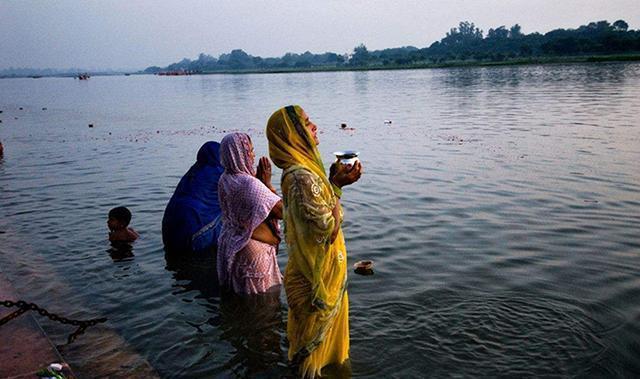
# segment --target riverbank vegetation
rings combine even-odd
[[[364,44],[357,45],[350,54],[341,54],[330,52],[315,54],[308,51],[302,54],[288,53],[278,58],[265,58],[251,55],[240,49],[215,57],[202,53],[195,60],[185,59],[164,67],[153,66],[145,69],[143,73],[211,73],[234,72],[275,72],[395,69],[476,65],[495,65],[541,63],[640,60],[640,30],[629,30],[628,25],[623,19],[611,24],[607,21],[590,22],[575,29],[555,29],[544,34],[536,33],[524,34],[518,24],[509,27],[503,26],[492,28],[485,33],[471,22],[465,21],[453,28],[441,39],[424,48],[409,46],[370,51]]]

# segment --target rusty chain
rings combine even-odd
[[[0,326],[5,324],[26,312],[31,310],[37,312],[41,315],[46,317],[54,321],[64,324],[79,327],[67,338],[67,345],[73,342],[77,336],[83,333],[87,327],[95,325],[107,321],[107,318],[102,318],[86,320],[75,320],[66,318],[53,313],[51,313],[35,304],[26,302],[21,300],[17,301],[3,300],[0,304],[8,308],[15,307],[19,309],[0,319]]]

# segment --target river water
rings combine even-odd
[[[85,82],[66,78],[0,79],[0,138],[6,149],[0,164],[0,270],[13,282],[22,298],[73,319],[108,317],[108,322],[88,329],[69,345],[65,340],[74,328],[38,318],[68,361],[81,376],[144,376],[153,371],[163,377],[287,377],[286,306],[284,295],[247,300],[222,297],[207,262],[178,267],[164,258],[160,229],[164,208],[182,174],[190,167],[201,144],[236,130],[250,133],[259,156],[268,154],[264,128],[272,111],[286,104],[299,103],[319,126],[324,162],[331,162],[333,150],[359,149],[365,172],[360,182],[344,189],[345,232],[350,264],[365,258],[375,260],[374,276],[349,275],[352,376],[356,377],[487,376],[640,376],[640,117],[640,63],[624,63],[392,71],[171,77],[141,76],[93,77]],[[108,210],[122,204],[133,210],[132,226],[142,235],[126,255],[109,249],[106,224]],[[278,255],[282,270],[286,264],[286,248]],[[279,171],[274,172],[274,185],[279,186]],[[352,130],[339,129],[346,122]]]

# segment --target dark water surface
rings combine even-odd
[[[321,151],[329,163],[332,151],[348,148],[360,150],[365,173],[361,181],[344,191],[345,229],[350,264],[361,259],[375,260],[375,276],[350,275],[351,360],[354,377],[474,376],[594,376],[633,377],[640,373],[640,119],[640,63],[396,71],[251,75],[94,77],[87,81],[57,78],[0,80],[0,140],[5,144],[5,157],[0,163],[0,270],[14,283],[22,297],[72,318],[108,317],[108,323],[89,329],[72,344],[64,345],[71,328],[38,318],[66,357],[82,376],[133,375],[148,363],[161,377],[271,377],[288,375],[284,293],[246,301],[221,296],[206,261],[182,269],[165,260],[160,231],[162,212],[178,180],[195,159],[198,147],[207,140],[220,140],[227,131],[246,131],[252,135],[258,155],[267,155],[264,127],[271,112],[288,103],[300,103],[320,127]],[[109,251],[105,218],[110,207],[126,204],[134,213],[132,224],[142,235],[129,254]],[[339,130],[339,123],[347,122],[355,131]],[[278,257],[284,270],[286,249]]]

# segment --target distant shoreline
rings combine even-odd
[[[240,74],[260,74],[293,73],[330,72],[351,71],[374,71],[397,70],[432,69],[446,68],[471,67],[519,66],[522,65],[538,65],[572,63],[593,63],[616,62],[635,62],[640,61],[640,54],[627,54],[623,55],[599,55],[585,56],[551,57],[523,58],[500,61],[451,61],[439,63],[374,66],[350,67],[322,67],[300,68],[267,69],[259,70],[254,69],[248,70],[227,70],[193,73],[189,75]]]
[[[300,68],[289,68],[251,69],[245,70],[241,69],[208,71],[196,72],[181,76],[205,75],[254,74],[310,73],[319,72],[364,71],[407,70],[423,69],[488,67],[511,66],[557,64],[588,63],[621,62],[635,62],[640,61],[640,54],[618,54],[612,55],[567,56],[551,57],[540,57],[509,59],[501,61],[491,61],[455,60],[437,63],[367,66],[316,67]],[[0,79],[33,78],[74,78],[78,75],[66,74],[46,75],[0,76]],[[89,72],[91,76],[157,75],[143,72],[131,72],[111,73]]]

